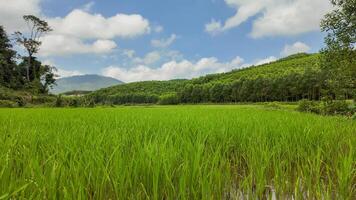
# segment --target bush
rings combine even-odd
[[[10,108],[17,107],[17,103],[9,100],[0,100],[0,107],[3,108]]]
[[[351,116],[355,113],[356,109],[354,105],[353,104],[349,104],[345,101],[339,100],[340,101],[335,101],[328,99],[323,99],[322,103],[312,101],[304,100],[300,101],[297,110],[303,112],[308,112],[326,115],[344,115]]]
[[[177,95],[178,94],[172,93],[174,94],[168,94],[160,96],[158,104],[163,105],[175,105],[179,104],[179,99]]]
[[[271,109],[276,109],[274,110],[281,109],[282,108],[278,102],[271,102],[267,103],[263,106],[266,108]]]
[[[56,98],[52,96],[46,96],[42,95],[44,96],[33,96],[32,99],[32,104],[39,105],[41,104],[52,103],[56,101]]]
[[[55,106],[56,107],[63,107],[64,105],[64,100],[61,95],[59,95],[56,97]]]
[[[79,99],[74,97],[75,98],[72,98],[68,99],[69,103],[68,103],[70,107],[79,107],[80,106],[80,102]]]
[[[344,115],[348,114],[351,110],[350,111],[349,106],[346,101],[324,101],[322,104],[321,108],[322,114],[327,115]]]
[[[320,109],[319,103],[313,101],[305,100],[301,100],[298,105],[297,110],[301,112],[308,112],[315,113],[319,114],[321,112]]]
[[[351,119],[356,120],[356,113],[354,113],[352,117],[351,118]]]

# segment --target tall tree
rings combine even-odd
[[[30,76],[30,68],[34,66],[32,65],[33,55],[37,53],[38,53],[39,49],[40,49],[41,43],[40,39],[42,35],[52,31],[51,27],[49,26],[47,22],[35,16],[31,15],[25,15],[23,18],[26,22],[28,26],[29,30],[29,37],[24,34],[20,32],[16,32],[15,34],[17,42],[23,46],[26,50],[28,55],[27,60],[28,58],[28,65],[26,69],[26,78],[29,83],[31,81]],[[41,78],[35,76],[32,78],[34,79]],[[36,71],[32,74],[36,75]]]
[[[3,27],[1,25],[0,28],[0,85],[2,85],[6,87],[14,87],[14,84],[15,86],[17,81],[16,78],[17,78],[15,69],[16,67],[16,63],[15,61],[16,57],[16,53],[13,49],[12,51],[12,46],[8,37]]]
[[[334,95],[335,97],[342,96],[347,98],[350,92],[356,91],[356,44],[355,46],[356,38],[356,0],[331,0],[331,2],[334,6],[335,9],[331,12],[327,14],[321,23],[321,29],[328,34],[325,38],[326,48],[322,50],[322,65],[324,69],[327,82],[327,84],[330,88],[329,95]]]
[[[55,76],[54,71],[56,71],[56,68],[49,65],[44,65],[34,57],[31,59],[32,65],[31,71],[30,69],[29,72],[30,77],[38,77],[30,82],[30,87],[28,88],[32,89],[32,93],[48,93],[49,89],[55,84]],[[19,63],[18,68],[20,69],[24,69],[28,64],[29,58],[28,60],[25,56],[21,63]],[[21,72],[23,76],[25,75],[22,70]]]

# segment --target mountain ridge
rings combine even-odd
[[[79,75],[61,78],[56,81],[56,84],[50,92],[54,94],[59,94],[72,91],[93,91],[109,87],[115,85],[123,84],[124,82],[121,81],[111,77],[108,77],[95,74],[88,74],[84,75]]]

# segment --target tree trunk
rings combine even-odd
[[[29,73],[31,66],[31,61],[32,59],[31,58],[32,56],[29,52],[28,63],[26,70],[26,77],[28,82],[30,82],[30,73]]]

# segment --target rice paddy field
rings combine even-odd
[[[25,109],[0,109],[0,199],[234,199],[356,199],[356,121],[340,117],[327,117],[295,112],[290,110],[273,110],[258,106],[182,106],[158,107],[136,107],[59,109],[47,108]]]

